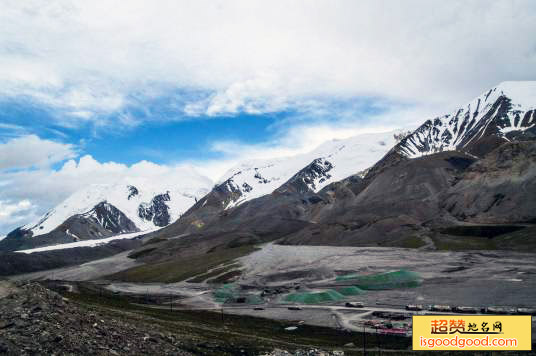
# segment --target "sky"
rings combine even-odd
[[[426,120],[451,111],[504,80],[536,80],[536,1],[527,0],[472,0],[268,1],[165,1],[133,0],[123,1],[3,0],[0,4],[0,206],[0,235],[33,220],[86,184],[111,182],[129,176],[155,177],[159,174],[179,178],[186,171],[195,171],[217,182],[223,173],[242,160],[282,157],[310,151],[326,140],[350,137],[361,133],[389,131],[398,128],[414,128]]]

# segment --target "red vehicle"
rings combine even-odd
[[[393,335],[407,336],[407,331],[406,329],[392,328],[390,329],[382,329],[378,330],[378,333],[382,334]]]

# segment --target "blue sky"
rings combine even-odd
[[[415,127],[425,120],[450,111],[504,80],[536,80],[536,2],[528,0],[498,1],[441,1],[437,0],[379,1],[230,1],[210,0],[190,1],[106,0],[84,1],[60,0],[4,0],[0,5],[0,181],[0,236],[19,224],[32,220],[87,184],[107,182],[131,174],[153,174],[162,170],[180,179],[181,169],[187,169],[216,180],[228,169],[242,160],[282,157],[308,151],[327,140],[348,137],[362,133]]]
[[[296,109],[287,108],[273,112],[248,113],[242,112],[213,115],[202,114],[193,116],[185,114],[182,107],[174,106],[168,97],[138,103],[134,106],[108,113],[99,118],[103,123],[90,120],[74,124],[64,122],[65,112],[26,98],[13,98],[0,102],[0,119],[4,125],[0,127],[0,135],[4,140],[26,134],[34,134],[44,139],[76,145],[77,155],[88,154],[100,162],[114,161],[130,165],[143,160],[151,161],[160,164],[169,164],[194,161],[199,162],[228,158],[229,152],[221,152],[214,143],[231,142],[247,146],[275,144],[292,127],[303,125],[313,125],[327,122],[334,127],[344,127],[348,125],[348,116],[364,125],[365,130],[378,130],[377,125],[371,123],[372,119],[394,108],[413,108],[411,103],[383,103],[380,98],[362,97],[346,99],[337,99],[315,98],[316,107],[302,112]],[[135,122],[123,123],[123,116],[132,117]],[[312,148],[321,142],[314,142],[307,148]],[[220,172],[215,172],[211,178],[216,179]],[[380,127],[379,130],[387,130],[391,127]],[[64,162],[60,161],[54,167],[56,168]]]
[[[250,144],[267,140],[274,133],[272,127],[284,117],[284,113],[254,115],[241,113],[235,116],[203,117],[190,120],[178,117],[176,121],[148,120],[134,126],[123,126],[114,124],[119,118],[120,113],[111,113],[108,117],[110,124],[102,127],[90,122],[74,127],[66,127],[56,124],[54,118],[58,113],[48,111],[46,107],[40,107],[34,104],[22,101],[0,103],[0,119],[6,125],[14,125],[10,127],[0,127],[0,133],[4,138],[20,134],[21,131],[37,134],[41,138],[77,144],[79,152],[90,154],[99,161],[114,161],[132,164],[144,159],[158,163],[170,163],[192,159],[205,159],[218,158],[222,155],[210,150],[211,143],[220,140],[238,141]]]

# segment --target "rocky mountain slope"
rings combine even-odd
[[[380,133],[360,135],[346,140],[335,140],[327,142],[311,152],[293,157],[261,161],[245,162],[229,171],[209,194],[206,194],[211,184],[203,177],[193,176],[180,183],[180,189],[171,185],[166,186],[153,182],[134,183],[126,181],[114,184],[93,185],[77,192],[36,221],[25,225],[11,232],[0,244],[0,251],[12,251],[88,239],[106,238],[114,235],[139,231],[149,231],[166,226],[173,222],[193,205],[200,214],[211,216],[272,192],[290,179],[300,192],[310,191],[314,193],[333,181],[339,180],[368,167],[381,157],[397,140],[397,132]],[[197,220],[193,214],[190,218],[195,225]]]
[[[445,191],[441,199],[441,207],[460,220],[475,223],[536,223],[536,141],[525,141],[523,142],[509,142],[502,145],[468,168],[455,184]]]
[[[163,242],[161,249],[157,243],[151,247],[152,251],[142,257],[147,261],[173,257],[174,248],[193,250],[202,244],[204,252],[216,248],[228,248],[234,245],[274,240],[286,244],[419,247],[443,236],[447,228],[468,224],[523,224],[536,222],[536,191],[534,175],[536,167],[533,151],[536,147],[535,134],[536,82],[504,83],[487,92],[456,112],[427,122],[395,145],[374,165],[364,174],[355,169],[353,175],[339,181],[331,180],[325,184],[314,187],[310,184],[330,171],[329,158],[314,160],[269,194],[233,205],[239,198],[224,200],[231,196],[222,184],[195,205],[175,223],[152,235],[164,239],[180,235],[181,239]],[[513,231],[524,226],[490,228],[495,231]]]
[[[268,211],[272,222],[278,216],[297,216],[302,200],[310,203],[319,201],[315,196],[320,190],[330,184],[360,172],[362,173],[385,154],[402,137],[401,130],[379,133],[358,135],[349,139],[328,141],[311,152],[293,157],[243,163],[229,171],[214,188],[187,211],[181,218],[181,223],[163,229],[159,234],[168,236],[196,231],[223,216],[234,214],[234,210],[242,212],[250,211],[254,214],[266,215]],[[281,208],[279,201],[273,205],[268,198],[271,194],[278,196],[285,208]],[[239,207],[245,203],[252,203],[243,209]],[[262,202],[251,202],[260,198]],[[251,206],[258,207],[252,210]],[[304,193],[307,197],[303,200]]]
[[[223,320],[219,312],[178,309],[157,309],[153,303],[163,299],[156,295],[144,299],[148,306],[135,305],[132,301],[141,302],[137,295],[128,296],[113,294],[98,284],[79,282],[49,281],[42,284],[21,282],[13,283],[0,280],[0,353],[8,355],[195,355],[218,356],[222,355],[345,356],[345,350],[351,351],[360,345],[347,345],[352,340],[349,336],[328,328],[309,325],[300,325],[300,331],[291,335],[284,329],[296,323],[292,321],[281,321],[230,314],[226,312]],[[403,350],[408,347],[408,341],[385,337],[381,345],[386,349]],[[282,347],[293,351],[282,351]],[[368,347],[373,348],[369,342]]]

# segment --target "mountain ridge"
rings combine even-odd
[[[483,177],[497,169],[496,164],[501,151],[518,142],[528,142],[522,150],[513,150],[510,160],[524,161],[518,157],[531,158],[524,163],[528,172],[536,172],[536,163],[531,152],[536,143],[533,105],[530,100],[536,104],[536,97],[531,94],[536,82],[524,82],[520,91],[529,88],[530,93],[522,97],[519,105],[517,98],[507,96],[501,87],[513,87],[515,83],[503,84],[482,94],[490,100],[474,115],[466,115],[467,110],[459,111],[458,118],[469,119],[461,131],[464,120],[453,121],[449,127],[444,125],[455,117],[444,115],[439,123],[429,120],[391,147],[385,155],[364,171],[355,169],[352,175],[342,180],[333,180],[322,186],[311,189],[304,177],[314,179],[331,173],[332,169],[325,161],[316,167],[314,159],[273,192],[227,208],[224,199],[230,199],[221,185],[192,207],[176,222],[149,236],[164,239],[179,236],[183,242],[166,243],[166,257],[175,244],[184,249],[198,244],[202,239],[205,247],[212,243],[224,246],[227,237],[243,235],[242,241],[275,241],[285,244],[364,246],[419,246],[434,237],[441,239],[445,236],[442,232],[446,227],[469,223],[460,212],[453,214],[443,205],[445,201],[453,202],[463,198],[466,190],[461,188],[473,166],[479,162]],[[510,178],[504,180],[504,195],[513,202],[525,204],[523,220],[531,220],[536,207],[531,201],[536,201],[536,188],[525,192],[525,198],[516,192],[515,185],[532,186],[533,175],[512,171]],[[418,154],[409,155],[405,149],[423,133],[423,127],[436,134],[429,145],[422,145]],[[470,187],[476,196],[481,193],[488,199],[489,190],[484,184],[489,178],[481,178],[480,184]],[[444,131],[456,128],[459,136],[442,141],[438,125],[442,125]],[[483,205],[472,214],[478,215],[488,207]],[[515,218],[497,223],[516,223]],[[160,254],[157,247],[152,256]]]
[[[448,114],[427,121],[405,138],[398,148],[399,153],[409,158],[413,158],[424,155],[444,151],[461,150],[474,153],[485,154],[489,149],[484,151],[478,148],[478,140],[492,136],[508,140],[511,133],[530,130],[534,131],[536,124],[536,104],[529,100],[536,98],[536,81],[528,81],[524,82],[503,82],[482,94],[467,104]],[[536,131],[531,134],[536,135]]]
[[[82,215],[104,201],[133,221],[133,226],[125,227],[119,231],[128,232],[164,227],[161,231],[153,232],[150,236],[196,233],[203,230],[217,232],[219,223],[227,231],[255,223],[266,226],[261,230],[269,234],[269,227],[274,228],[272,224],[261,223],[262,219],[269,219],[268,211],[278,219],[302,219],[306,222],[329,221],[338,204],[354,210],[354,205],[364,205],[373,186],[389,184],[382,176],[391,175],[391,182],[405,182],[396,177],[398,171],[405,166],[400,163],[444,152],[458,152],[445,154],[443,158],[432,157],[430,163],[426,160],[408,165],[422,171],[413,184],[429,185],[428,179],[439,179],[443,182],[429,192],[440,192],[461,177],[468,166],[508,142],[536,139],[536,82],[503,82],[451,113],[426,121],[413,132],[396,131],[358,135],[347,139],[327,141],[311,152],[291,157],[244,162],[228,171],[208,193],[193,195],[183,191],[153,190],[148,194],[146,189],[128,183],[108,189],[120,192],[121,199],[96,199],[100,193],[92,194],[90,187],[73,199],[74,203],[57,207],[69,211],[64,216]],[[60,226],[50,216],[63,215],[54,209],[37,223],[25,225],[19,232],[30,231],[36,236],[52,232],[51,226]],[[83,213],[74,209],[84,198],[84,194],[90,197]],[[437,177],[427,176],[426,167],[438,167]],[[380,198],[376,217],[380,218],[384,209]],[[187,202],[180,206],[181,210],[167,206],[178,201]],[[364,214],[361,218],[366,225],[371,217]],[[381,195],[389,189],[379,187],[377,194]],[[64,229],[66,235],[72,234],[72,230]],[[109,222],[117,223],[118,215]],[[412,199],[406,191],[405,199]],[[338,214],[347,215],[343,210]],[[429,211],[438,211],[435,207]]]

